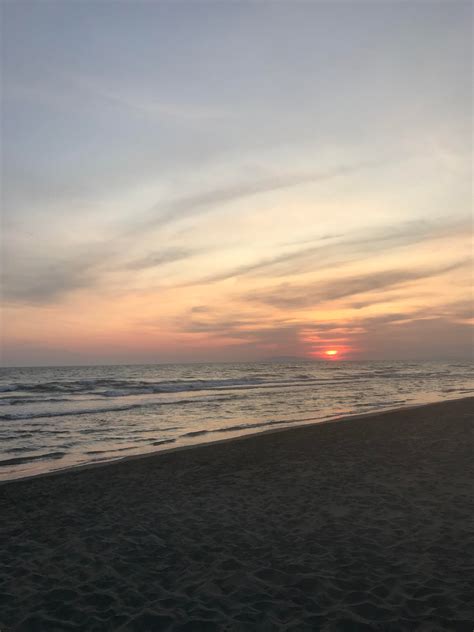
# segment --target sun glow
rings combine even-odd
[[[328,350],[324,352],[326,356],[332,357],[330,356],[336,356],[338,354],[338,350],[331,349],[333,350]]]

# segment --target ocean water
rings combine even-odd
[[[188,444],[206,442],[259,431],[321,421],[342,416],[466,396],[473,393],[472,363],[459,362],[401,363],[327,361],[323,362],[296,361],[277,363],[225,363],[174,365],[30,368],[0,368],[0,480],[16,478],[89,463],[111,460]]]

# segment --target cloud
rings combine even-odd
[[[99,283],[102,276],[112,269],[121,269],[125,271],[136,272],[143,269],[160,267],[173,262],[182,261],[191,257],[198,253],[198,249],[174,248],[165,248],[158,252],[149,254],[145,257],[125,262],[117,261],[117,251],[113,242],[107,249],[107,245],[92,248],[87,252],[75,253],[70,259],[64,258],[53,261],[40,256],[35,257],[31,256],[20,264],[14,266],[9,264],[8,258],[3,267],[2,278],[3,298],[10,302],[45,304],[57,301],[66,295],[78,290],[94,287]]]
[[[316,235],[312,237],[284,242],[281,246],[292,246],[313,243],[313,244],[317,241],[323,241],[340,238],[345,236],[345,233],[328,233],[321,235]]]
[[[187,259],[202,251],[201,250],[195,249],[175,247],[171,247],[167,248],[164,248],[155,253],[151,253],[145,257],[138,259],[136,259],[124,264],[124,267],[130,270],[136,270],[159,267],[171,263]]]
[[[459,301],[438,307],[435,312],[438,316],[447,317],[456,320],[472,320],[474,317],[474,313],[472,299],[468,299]],[[469,296],[472,297],[472,283],[469,287]]]
[[[176,325],[180,332],[210,341],[215,340],[223,354],[231,352],[234,356],[259,358],[276,355],[292,355],[311,358],[316,356],[330,345],[336,345],[347,353],[346,357],[357,359],[404,359],[469,358],[472,347],[472,327],[457,320],[469,306],[468,302],[460,301],[431,307],[429,311],[422,309],[409,311],[399,310],[395,312],[369,316],[361,316],[345,320],[319,321],[270,316],[264,319],[254,316],[231,316],[220,308],[216,311],[210,306],[201,306],[197,313],[193,308]]]
[[[265,320],[251,317],[229,318],[215,314],[209,313],[206,319],[196,319],[191,313],[191,318],[184,322],[180,319],[179,330],[189,334],[205,334],[207,340],[216,339],[223,345],[231,343],[238,346],[241,352],[245,351],[252,357],[261,358],[263,353],[293,354],[302,355],[305,349],[300,334],[302,324],[283,319]]]
[[[61,257],[53,261],[41,252],[35,257],[29,253],[22,261],[18,262],[18,252],[13,249],[3,255],[9,269],[4,275],[4,295],[7,300],[23,302],[42,303],[57,301],[63,296],[76,290],[97,285],[105,271],[121,267],[130,270],[138,270],[186,259],[196,254],[199,250],[180,247],[169,247],[127,263],[123,261],[122,252],[152,230],[186,218],[199,216],[231,201],[254,195],[345,175],[362,168],[371,163],[362,163],[358,165],[335,167],[325,172],[308,172],[288,173],[220,188],[158,204],[140,218],[134,215],[133,224],[109,235],[99,243],[95,242],[85,250],[84,246],[71,252],[70,257]],[[262,264],[255,264],[257,269]]]
[[[306,184],[319,182],[347,175],[374,164],[368,161],[353,165],[342,165],[336,166],[326,171],[308,171],[280,174],[234,185],[218,188],[194,195],[156,204],[140,219],[134,217],[134,227],[129,231],[133,233],[161,227],[177,221],[209,213],[217,207],[233,201],[261,194]]]
[[[383,290],[401,285],[416,280],[424,279],[443,274],[461,268],[467,264],[468,260],[462,260],[445,266],[422,268],[418,270],[389,270],[381,272],[301,285],[282,284],[276,287],[265,290],[261,290],[248,294],[243,298],[252,303],[264,303],[282,309],[299,309],[316,306],[321,303],[371,292]]]
[[[56,82],[55,89],[45,88],[44,84],[37,81],[31,81],[27,84],[17,81],[9,83],[8,94],[9,99],[25,101],[62,110],[84,112],[84,104],[90,107],[95,105],[95,101],[99,100],[109,104],[117,105],[131,113],[158,118],[178,119],[181,123],[185,121],[203,122],[207,120],[213,121],[235,117],[235,111],[197,103],[181,103],[169,101],[158,100],[143,94],[138,95],[136,90],[125,92],[114,87],[104,86],[103,79],[99,80],[92,76],[60,72],[56,71],[55,76]]]
[[[471,325],[455,322],[448,318],[440,317],[429,318],[425,317],[399,323],[390,323],[369,329],[354,339],[363,351],[362,356],[372,359],[419,360],[452,359],[461,359],[472,360],[473,338],[473,330]]]
[[[41,304],[50,303],[58,300],[68,293],[89,287],[96,282],[96,274],[92,271],[93,264],[91,260],[81,259],[54,261],[45,261],[41,259],[34,259],[30,262],[24,262],[21,267],[5,265],[2,274],[2,298],[6,301],[12,303]]]
[[[471,222],[469,218],[460,218],[441,222],[421,220],[405,222],[399,225],[383,227],[343,239],[335,243],[324,244],[328,236],[314,237],[311,241],[313,245],[245,264],[191,281],[182,285],[196,285],[212,283],[243,276],[283,276],[317,270],[343,264],[357,260],[364,260],[383,248],[385,252],[427,240],[463,234],[470,230]]]
[[[472,358],[473,329],[470,325],[458,322],[442,315],[435,309],[428,317],[424,311],[387,314],[374,317],[359,318],[341,326],[338,322],[309,324],[301,329],[302,336],[305,340],[307,353],[317,354],[327,347],[330,340],[337,340],[337,336],[341,336],[340,345],[348,351],[348,357],[375,360],[428,360],[456,358],[468,360]],[[439,311],[442,312],[444,308],[440,306]]]
[[[190,312],[193,313],[207,313],[209,310],[210,309],[206,306],[202,305],[198,305],[191,308]]]

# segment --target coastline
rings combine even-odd
[[[473,397],[358,417],[275,430],[153,455],[113,462],[104,467],[78,469],[20,480],[0,487],[2,607],[0,611],[0,627],[10,631],[47,630],[197,631],[202,630],[365,630],[471,630],[474,620],[471,579],[474,573],[473,432]]]
[[[290,431],[302,428],[369,418],[402,411],[408,411],[419,408],[452,402],[474,400],[474,396],[465,396],[455,398],[439,400],[390,408],[383,408],[369,412],[365,412],[328,418],[305,418],[292,423],[293,425],[254,431],[250,428],[241,434],[224,438],[207,441],[193,442],[176,446],[159,448],[149,452],[112,458],[98,462],[92,462],[60,468],[45,472],[10,479],[0,480],[0,487],[23,481],[27,481],[39,478],[64,475],[73,472],[106,467],[116,464],[143,459],[156,458],[166,454],[202,448],[209,446],[226,444],[230,442],[239,441],[264,435]]]

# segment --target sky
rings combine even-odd
[[[55,2],[2,2],[2,164],[2,364],[7,365],[52,365],[257,360],[276,356],[384,360],[468,359],[472,357],[472,11],[471,2],[363,2],[199,2]]]

